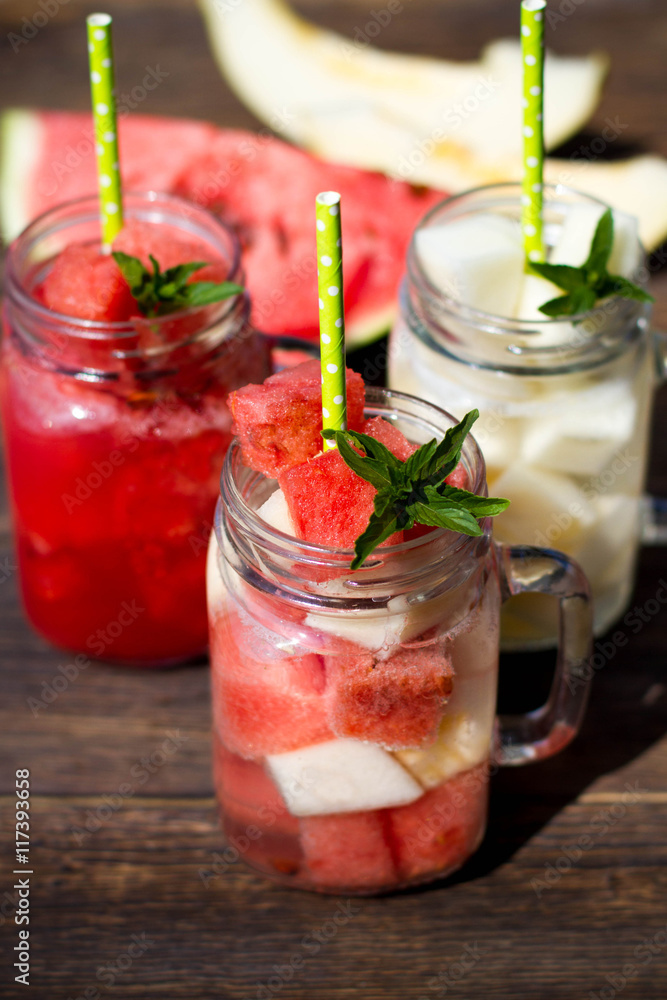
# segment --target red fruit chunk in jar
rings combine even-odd
[[[323,693],[325,681],[323,664],[319,656],[307,653],[301,656],[284,655],[278,647],[259,657],[263,644],[262,633],[258,638],[257,652],[240,646],[234,637],[248,631],[250,624],[233,611],[223,611],[211,625],[211,660],[216,665],[212,677],[215,710],[214,723],[221,738],[230,750],[244,757],[255,758],[291,750],[333,738],[327,722]]]
[[[230,394],[229,403],[234,419],[234,431],[240,440],[244,463],[271,478],[277,478],[280,473],[315,456],[322,451],[323,441],[321,437],[322,423],[321,374],[319,361],[313,360],[270,376],[262,385],[249,385]],[[360,375],[347,368],[346,375],[348,422],[351,429],[359,430],[363,424],[364,384]]]
[[[307,870],[314,884],[320,886],[353,889],[374,889],[390,886],[396,881],[396,872],[390,849],[386,839],[382,813],[374,811],[305,817],[301,821],[301,842]]]
[[[442,784],[408,805],[387,810],[391,842],[400,877],[404,879],[440,872],[448,872],[460,867],[477,848],[482,838],[486,820],[488,772],[485,765],[480,765]]]
[[[338,450],[331,450],[290,469],[279,476],[279,482],[285,496],[292,521],[298,537],[321,544],[344,548],[353,548],[355,541],[366,528],[372,513],[376,488],[357,475],[343,460]],[[414,448],[397,429],[378,417],[363,423],[363,432],[381,441],[395,453],[409,454]],[[396,544],[403,539],[400,530],[389,537],[384,545]]]
[[[152,271],[151,255],[157,260],[161,271],[186,263],[196,262],[210,262],[208,266],[197,271],[190,277],[189,282],[206,281],[223,282],[227,277],[227,267],[223,262],[211,260],[213,255],[211,247],[203,241],[182,239],[167,231],[162,227],[158,230],[154,225],[136,220],[129,220],[113,242],[113,249],[138,258],[148,270]]]
[[[299,821],[289,811],[280,793],[262,765],[233,754],[215,736],[213,750],[213,762],[214,782],[219,802],[224,813],[241,825],[254,824],[260,828],[266,826],[269,818],[271,827],[284,833],[295,835],[299,833]]]
[[[336,735],[375,742],[391,750],[424,747],[435,739],[447,699],[451,693],[453,672],[449,659],[445,656],[442,643],[410,649],[400,649],[387,659],[382,659],[368,651],[350,645],[350,652],[325,658],[327,681],[327,701],[329,722]]]
[[[61,314],[82,319],[101,322],[127,321],[136,310],[136,303],[130,292],[129,287],[113,258],[102,254],[99,249],[91,246],[72,245],[64,249],[56,259],[41,288],[41,296],[47,307]]]

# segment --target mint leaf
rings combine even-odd
[[[530,270],[566,291],[573,291],[581,287],[585,284],[585,279],[581,268],[565,265],[534,262],[530,262],[529,266]]]
[[[624,277],[610,274],[606,268],[613,248],[614,225],[612,209],[607,209],[598,221],[587,259],[581,267],[533,262],[527,262],[527,271],[546,279],[569,294],[551,299],[538,308],[547,317],[574,316],[591,310],[597,302],[612,296],[644,302],[653,302],[654,298],[638,286]]]
[[[355,473],[373,485],[378,491],[374,499],[374,510],[369,519],[368,526],[355,542],[355,556],[350,568],[358,569],[375,548],[397,531],[411,528],[416,522],[430,526],[441,527],[471,535],[481,535],[482,531],[477,519],[499,514],[510,502],[501,498],[488,498],[448,485],[444,480],[459,462],[464,440],[480,413],[474,409],[458,424],[448,430],[440,443],[435,438],[421,446],[404,463],[380,442],[363,433],[328,429],[321,431],[324,438],[336,441],[341,457]],[[360,448],[363,454],[356,450],[353,444]]]
[[[611,209],[607,209],[600,218],[593,236],[588,257],[583,265],[583,269],[586,273],[592,286],[596,284],[600,277],[607,273],[607,266],[613,245],[614,227],[613,217]]]
[[[207,262],[196,261],[177,265],[162,272],[158,262],[153,255],[149,255],[152,267],[152,272],[145,268],[140,259],[115,250],[112,255],[119,267],[142,314],[150,317],[161,316],[192,307],[211,304],[243,292],[243,287],[231,282],[198,282],[188,283],[193,274],[207,266]]]

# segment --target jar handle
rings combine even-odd
[[[574,738],[581,724],[593,674],[589,661],[592,648],[592,603],[588,581],[578,564],[560,551],[521,545],[515,546],[497,544],[503,600],[520,593],[544,593],[555,597],[559,603],[559,634],[556,670],[548,699],[542,707],[523,715],[500,717],[500,740],[495,759],[502,765],[519,765],[549,757],[560,751]]]

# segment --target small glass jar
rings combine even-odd
[[[477,311],[444,294],[431,283],[419,261],[414,237],[408,252],[407,273],[401,292],[401,310],[389,343],[389,386],[421,396],[460,415],[476,406],[481,413],[474,432],[485,456],[490,494],[510,498],[510,507],[495,520],[494,536],[508,543],[524,542],[561,549],[580,563],[590,581],[594,602],[594,633],[601,634],[624,612],[631,595],[642,526],[642,492],[645,479],[652,395],[659,378],[656,344],[649,330],[649,306],[615,297],[569,322],[559,319],[521,321]],[[444,201],[424,217],[417,231],[481,213],[491,213],[519,220],[521,187],[515,183],[475,189]],[[503,613],[503,648],[532,648],[555,644],[556,624],[552,606],[538,595],[527,595],[507,605]],[[582,203],[600,204],[595,199],[559,186],[544,188],[544,232],[547,245],[555,243],[568,207]],[[643,281],[641,246],[637,243],[635,280]]]
[[[10,248],[7,263],[0,387],[11,500],[24,608],[34,627],[55,645],[112,661],[148,666],[187,660],[206,651],[205,553],[218,491],[219,470],[231,439],[231,416],[225,401],[228,392],[250,381],[262,381],[269,373],[267,346],[248,323],[249,303],[246,295],[157,318],[123,322],[93,322],[61,315],[43,306],[34,294],[58,253],[71,244],[99,245],[99,208],[96,196],[57,206],[32,223]],[[238,241],[226,226],[202,209],[175,197],[152,193],[125,195],[125,218],[154,225],[161,238],[187,240],[204,248],[208,260],[224,265],[229,280],[243,282]]]
[[[582,571],[561,554],[535,548],[494,546],[489,518],[479,538],[438,529],[402,544],[377,549],[359,571],[349,570],[352,552],[300,541],[271,526],[257,512],[278,485],[243,464],[238,443],[233,443],[225,461],[207,572],[213,697],[215,785],[228,844],[223,859],[242,859],[263,874],[295,887],[333,893],[379,893],[442,877],[459,867],[477,848],[485,832],[489,776],[498,763],[518,764],[554,755],[572,739],[579,726],[586,701],[591,622],[588,589]],[[563,638],[551,695],[543,710],[496,724],[496,709],[500,603],[505,595],[529,589],[558,598]],[[385,416],[416,444],[442,435],[455,422],[447,413],[420,400],[382,389],[366,388],[366,417]],[[472,490],[485,491],[484,463],[476,443],[468,437],[462,458]]]

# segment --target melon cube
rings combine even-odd
[[[488,774],[485,765],[480,765],[436,787],[411,804],[390,810],[388,816],[391,841],[400,876],[406,878],[439,873],[444,874],[460,867],[477,848],[483,836],[486,821]]]
[[[604,205],[588,204],[576,204],[568,207],[558,239],[549,256],[550,263],[581,266],[588,257],[594,233],[600,219],[606,209]],[[608,273],[631,277],[641,261],[641,249],[638,237],[638,224],[636,218],[614,209],[613,213],[614,227],[614,236],[611,254],[607,266]]]
[[[330,726],[338,736],[372,741],[392,750],[421,747],[434,740],[452,687],[452,668],[441,643],[411,649],[402,647],[390,657],[382,659],[365,650],[350,646],[347,653],[324,657],[327,680],[326,697]]]
[[[414,237],[417,253],[427,276],[444,294],[462,304],[484,312],[507,317],[514,317],[524,268],[524,254],[519,226],[515,221],[503,216],[484,213],[457,219],[444,225],[419,229]]]
[[[262,385],[248,385],[232,393],[228,400],[234,419],[234,431],[239,438],[245,463],[270,478],[277,478],[280,473],[315,456],[322,451],[321,374],[319,361],[313,360],[270,376]],[[347,368],[346,375],[348,425],[352,429],[359,430],[363,424],[364,384],[360,375]]]
[[[411,802],[423,794],[421,786],[391,755],[377,746],[350,739],[338,739],[300,748],[291,752],[268,755],[266,761],[268,768],[292,814],[298,816],[307,816],[375,809]]]
[[[130,218],[124,225],[123,229],[114,240],[113,249],[138,258],[148,270],[152,271],[151,255],[158,261],[161,271],[186,263],[199,262],[207,262],[208,266],[197,271],[189,277],[189,282],[206,281],[223,282],[228,276],[228,265],[219,259],[214,261],[215,254],[211,246],[205,242],[196,239],[188,240],[183,238],[182,230],[171,229],[164,225],[158,226]]]
[[[61,314],[82,319],[100,322],[111,322],[126,321],[136,310],[136,303],[130,292],[129,287],[115,261],[92,246],[72,245],[65,248],[56,259],[42,286],[42,298],[47,307]]]
[[[495,531],[502,540],[512,544],[553,545],[557,542],[558,547],[570,552],[595,519],[589,502],[583,495],[577,484],[569,477],[523,464],[515,464],[504,472],[492,485],[493,494],[510,498],[510,506],[495,519]]]
[[[384,822],[381,814],[370,812],[362,812],[328,816],[313,816],[301,820],[301,843],[307,869],[315,885],[342,890],[361,889],[374,890],[395,884],[396,872],[390,849],[385,836]]]

